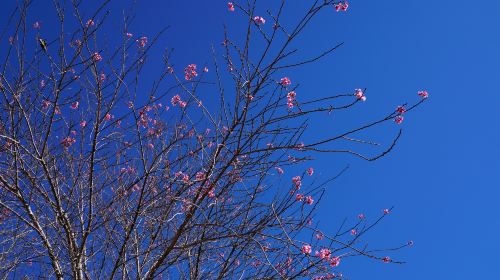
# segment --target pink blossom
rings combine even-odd
[[[44,100],[42,103],[42,107],[40,107],[44,110],[45,110],[50,106],[51,102],[47,100]]]
[[[391,262],[391,258],[387,256],[383,258],[382,257],[382,261],[385,263],[387,263]]]
[[[285,172],[284,171],[283,169],[279,167],[275,167],[275,168],[280,176],[281,175]]]
[[[72,103],[70,107],[72,109],[77,109],[79,107],[79,103],[80,102],[76,101]]]
[[[176,95],[172,97],[171,102],[173,106],[176,106],[181,100],[180,96],[178,95]]]
[[[351,231],[351,235],[357,235],[357,230],[356,229],[352,229]]]
[[[86,26],[87,28],[93,26],[95,24],[93,20],[91,19],[90,19],[86,22]]]
[[[424,99],[428,98],[429,95],[427,91],[423,90],[424,91],[418,91],[418,95]]]
[[[398,106],[396,110],[398,113],[402,114],[406,113],[407,110],[403,107],[405,106]]]
[[[80,120],[80,125],[81,127],[85,127],[87,123],[85,122],[87,121],[82,120],[81,122]]]
[[[133,37],[133,34],[128,32],[126,33],[126,37],[130,38]]]
[[[317,250],[315,254],[315,255],[321,259],[329,260],[331,256],[331,251],[328,249],[322,249],[318,252]]]
[[[365,96],[363,91],[360,89],[355,89],[355,95],[357,99],[363,101],[363,102],[366,101],[366,96]]]
[[[358,219],[362,220],[365,219],[365,215],[362,213],[358,215]]]
[[[307,196],[305,199],[305,203],[309,205],[312,205],[314,201],[312,197],[313,196]]]
[[[283,79],[282,77],[280,81],[279,85],[280,84],[284,87],[286,87],[290,85],[291,85],[291,80],[287,77],[283,77]]]
[[[204,67],[203,70],[203,72],[207,73],[209,70],[207,67]]]
[[[296,97],[296,93],[293,91],[292,91],[287,94],[287,104],[289,109],[293,108],[295,99]]]
[[[403,116],[399,115],[394,118],[394,122],[397,124],[401,124],[403,122],[404,118]]]
[[[61,145],[65,147],[66,148],[70,147],[72,145],[76,142],[76,139],[72,138],[69,136],[67,137],[66,137],[61,141]]]
[[[101,73],[99,77],[100,82],[102,82],[106,79],[106,75],[103,73]]]
[[[102,61],[102,56],[97,52],[95,52],[92,56],[92,58],[94,62],[98,62]]]
[[[303,201],[304,197],[304,195],[302,194],[297,193],[295,199],[297,201]]]
[[[179,101],[179,105],[181,108],[185,108],[187,106],[187,102],[183,101]]]
[[[311,167],[307,169],[307,174],[310,176],[312,176],[314,172],[314,169]]]
[[[167,68],[167,72],[171,74],[174,72],[173,68],[169,66]]]
[[[136,40],[137,43],[139,48],[144,48],[146,45],[148,41],[148,38],[144,36]]]
[[[14,41],[14,39],[11,35],[8,39],[9,44],[12,45]]]
[[[109,121],[113,118],[113,115],[112,115],[108,113],[107,113],[104,118],[104,120]]]
[[[40,29],[41,27],[41,23],[38,21],[37,21],[33,24],[33,28],[36,29]]]
[[[198,76],[198,74],[196,70],[197,67],[196,64],[190,64],[184,69],[185,75],[185,79],[187,80],[191,80],[196,77]]]
[[[234,12],[235,11],[234,4],[232,2],[228,2],[227,6],[228,4],[228,9],[230,12]]]
[[[312,250],[311,246],[306,244],[307,245],[303,245],[301,249],[301,253],[304,254],[308,255],[311,254]]]
[[[330,265],[333,267],[337,267],[340,263],[340,258],[338,257],[332,257],[330,261]]]
[[[388,209],[384,209],[383,212],[385,215],[389,214],[390,212],[390,210]]]
[[[154,144],[150,143],[148,144],[148,148],[153,149],[154,148]]]
[[[347,10],[349,5],[347,1],[342,1],[344,2],[341,2],[334,4],[334,8],[335,8],[337,12],[340,11],[345,11]]]
[[[257,25],[264,24],[266,23],[264,22],[266,22],[264,18],[260,16],[255,16],[253,19],[253,20]]]
[[[324,235],[321,233],[317,233],[315,236],[315,238],[319,240],[323,240],[324,239]]]
[[[294,185],[297,190],[300,189],[301,185],[301,178],[300,176],[296,176],[292,178],[293,185]]]

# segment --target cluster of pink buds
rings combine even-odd
[[[424,99],[428,98],[428,94],[429,95],[427,91],[423,90],[425,91],[418,91],[418,95]]]
[[[347,1],[344,1],[334,4],[334,7],[337,12],[341,11],[345,11],[347,10],[349,5]]]
[[[228,5],[228,9],[230,12],[234,12],[235,10],[234,4],[232,2],[228,2],[227,7]]]
[[[296,176],[292,178],[292,182],[296,190],[299,190],[301,186],[301,178],[300,176]]]
[[[283,86],[283,87],[287,87],[287,86],[291,85],[291,80],[287,77],[283,77],[282,79],[281,77],[279,84]]]
[[[397,124],[401,124],[403,122],[404,118],[402,115],[403,114],[407,111],[406,110],[403,106],[398,106],[396,110],[396,111],[400,114],[394,118],[394,122]]]
[[[282,175],[284,172],[284,170],[280,167],[275,167],[275,168],[279,175]]]
[[[305,245],[303,245],[301,249],[301,253],[304,254],[308,255],[311,254],[312,250],[311,246],[307,244]]]
[[[383,258],[382,257],[382,261],[386,263],[387,263],[391,262],[391,258],[387,256]]]
[[[198,76],[198,74],[196,70],[197,68],[196,64],[190,64],[184,69],[185,75],[185,79],[189,81],[190,80]]]
[[[95,62],[99,62],[102,61],[102,56],[97,52],[95,52],[92,56],[92,60]]]
[[[74,110],[78,108],[79,107],[79,103],[80,102],[76,101],[71,104],[70,108]]]
[[[266,24],[264,23],[266,22],[264,18],[260,16],[255,16],[253,19],[253,21],[256,22],[254,23],[258,25],[262,24]]]
[[[314,169],[311,167],[307,169],[307,174],[310,176],[312,176],[314,172]]]
[[[293,91],[292,91],[287,94],[287,104],[289,109],[290,107],[290,109],[294,107],[294,102],[296,98],[296,93]]]
[[[67,137],[66,137],[61,141],[61,145],[66,148],[67,148],[74,144],[75,142],[76,144],[76,139],[72,138],[69,136]]]
[[[86,27],[88,28],[89,27],[94,26],[95,23],[94,22],[92,19],[89,19],[86,23]]]
[[[359,89],[355,89],[355,94],[354,94],[358,100],[360,100],[364,102],[365,100],[366,102],[366,96],[364,94],[363,90]]]
[[[187,102],[181,100],[180,96],[178,95],[174,95],[176,96],[172,97],[171,102],[173,106],[176,106],[178,103],[181,108],[182,108],[186,107],[187,103]]]
[[[304,201],[306,204],[311,205],[314,203],[314,198],[313,200],[312,196],[307,196]]]
[[[144,48],[146,45],[148,41],[148,38],[144,36],[136,40],[139,48]]]
[[[358,214],[358,219],[362,220],[365,219],[365,215],[362,213],[360,214]]]

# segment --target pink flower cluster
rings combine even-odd
[[[290,109],[294,107],[294,102],[296,99],[296,93],[293,91],[292,91],[287,94],[287,104],[289,109],[290,107]]]
[[[144,36],[136,40],[139,48],[144,48],[146,45],[148,41],[148,38]]]
[[[344,2],[341,2],[334,4],[334,7],[337,12],[341,11],[345,11],[347,10],[349,5],[347,1],[342,1]]]
[[[427,91],[423,90],[424,91],[418,91],[418,95],[424,99],[428,98],[429,95]]]
[[[354,94],[358,100],[360,100],[364,102],[365,100],[366,102],[366,96],[365,96],[363,91],[360,89],[355,89],[355,94]]]
[[[92,19],[89,19],[86,23],[86,27],[88,28],[89,27],[94,26],[95,23],[94,22]]]
[[[303,245],[301,249],[302,254],[306,254],[307,255],[311,254],[312,250],[311,246],[307,244],[305,245]]]
[[[228,2],[227,7],[228,5],[228,9],[230,12],[234,12],[235,11],[234,4],[232,2]]]
[[[172,97],[171,102],[173,106],[176,106],[178,103],[181,108],[182,108],[186,107],[187,103],[187,102],[181,100],[181,99],[179,95],[176,95]]]
[[[280,84],[284,87],[288,87],[287,86],[291,85],[291,80],[287,77],[283,77],[282,79],[281,77],[279,84]]]
[[[310,176],[312,176],[314,172],[314,169],[311,167],[307,169],[307,174]]]
[[[299,190],[301,186],[301,178],[300,176],[296,176],[292,178],[292,182],[296,190]]]
[[[95,62],[99,62],[102,61],[102,56],[97,52],[95,52],[92,56],[92,60]]]
[[[198,74],[196,70],[197,69],[197,65],[195,64],[190,64],[184,69],[185,75],[185,79],[189,81],[190,80],[198,76]]]
[[[262,24],[266,24],[264,23],[266,22],[264,18],[260,16],[255,16],[253,19],[253,21],[256,22],[254,23],[258,25]]]
[[[406,110],[403,106],[398,106],[396,110],[396,111],[400,114],[394,118],[394,122],[397,124],[401,124],[403,122],[404,118],[402,115],[403,114],[407,111]]]
[[[75,142],[76,144],[76,139],[72,138],[69,136],[67,137],[66,137],[61,141],[61,145],[66,148],[67,148],[74,144]]]

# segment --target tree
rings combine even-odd
[[[373,156],[366,156],[353,149],[334,150],[332,143],[341,142],[371,144],[354,138],[357,133],[390,122],[402,123],[404,114],[426,101],[427,91],[419,92],[421,99],[412,105],[404,104],[382,118],[326,138],[302,142],[309,123],[325,115],[353,108],[366,100],[364,88],[315,100],[301,97],[287,74],[302,66],[314,62],[335,51],[339,44],[316,56],[293,62],[296,51],[290,47],[314,17],[322,11],[347,12],[347,1],[316,0],[291,27],[283,24],[285,0],[281,1],[279,9],[258,15],[254,1],[228,4],[228,12],[236,12],[247,27],[235,41],[226,31],[222,46],[213,46],[213,63],[202,68],[195,64],[179,67],[173,65],[170,50],[165,50],[164,67],[149,90],[145,90],[141,83],[150,50],[164,29],[151,39],[129,33],[130,14],[125,16],[121,39],[114,49],[98,45],[103,38],[100,32],[107,16],[107,0],[88,17],[82,16],[83,4],[79,1],[54,1],[54,11],[60,22],[60,31],[44,32],[40,22],[30,23],[27,18],[31,0],[20,1],[7,24],[12,29],[0,76],[1,105],[0,124],[0,237],[0,273],[5,278],[41,275],[48,278],[100,279],[131,278],[135,279],[172,278],[209,279],[215,278],[290,279],[306,277],[317,279],[343,278],[337,269],[343,258],[362,256],[386,262],[401,263],[366,245],[361,237],[379,223],[391,209],[385,209],[379,218],[369,223],[361,213],[358,222],[352,225],[341,224],[335,233],[324,232],[314,225],[311,218],[327,184],[341,174],[335,174],[321,182],[303,184],[315,171],[308,165],[315,153],[347,153],[371,161],[382,157],[392,150],[401,135],[401,129],[386,149]],[[219,106],[202,104],[204,86],[210,83],[217,85]],[[254,41],[262,42],[262,49],[250,51]],[[395,250],[410,244],[388,249]]]

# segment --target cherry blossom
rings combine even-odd
[[[230,12],[234,12],[235,11],[234,4],[231,2],[229,2],[227,3],[228,9]]]
[[[315,254],[315,255],[321,259],[330,260],[331,255],[331,251],[328,249],[322,249],[318,252],[317,250]]]
[[[337,267],[340,263],[340,258],[338,257],[332,257],[330,261],[330,265],[333,267]]]
[[[95,22],[91,19],[89,19],[86,23],[86,27],[88,28],[89,27],[94,26]]]
[[[72,138],[69,136],[67,137],[66,137],[61,141],[61,145],[66,148],[70,147],[72,145],[76,142],[76,139]]]
[[[80,102],[76,101],[72,103],[70,107],[70,108],[75,110],[76,109],[79,107],[79,103]]]
[[[172,97],[171,102],[172,105],[175,106],[181,101],[181,99],[179,95],[176,95]]]
[[[385,263],[387,263],[391,262],[391,258],[387,256],[383,258],[382,257],[382,261]]]
[[[388,209],[384,209],[383,212],[385,215],[389,214],[390,212],[390,210]]]
[[[287,86],[291,85],[291,80],[287,77],[283,77],[282,79],[281,77],[279,84],[280,84],[284,87],[288,87]]]
[[[256,22],[254,23],[258,25],[262,24],[266,24],[264,23],[266,22],[264,18],[260,16],[255,16],[253,19],[253,21]]]
[[[137,43],[139,48],[144,48],[146,45],[148,41],[148,38],[144,36],[136,40]]]
[[[423,90],[424,91],[418,91],[418,95],[424,99],[428,98],[429,95],[427,91]]]
[[[97,52],[95,52],[92,56],[92,58],[94,62],[98,62],[102,61],[102,56]]]
[[[295,200],[298,201],[303,201],[304,197],[304,195],[302,194],[298,194],[300,193],[296,194]]]
[[[365,96],[363,91],[360,89],[355,89],[355,94],[354,94],[358,100],[360,100],[364,102],[365,100],[366,102],[366,96]]]
[[[209,69],[206,67],[204,67],[203,70],[203,72],[207,73],[208,71],[209,73]]]
[[[130,38],[133,37],[133,34],[128,32],[126,33],[126,37]]]
[[[113,118],[113,115],[112,115],[108,113],[107,113],[104,118],[104,120],[109,121]]]
[[[358,219],[362,220],[365,219],[365,215],[363,213],[359,213],[361,214],[358,214]]]
[[[80,122],[80,126],[82,127],[86,127],[87,122],[83,120],[81,121]]]
[[[184,69],[185,75],[185,79],[189,81],[190,80],[198,76],[196,69],[197,68],[196,64],[190,64]]]
[[[294,186],[297,190],[300,189],[301,185],[301,178],[300,176],[296,176],[292,178],[292,181]]]
[[[284,171],[281,167],[275,167],[275,168],[280,176],[281,175],[285,172]]]
[[[351,235],[357,235],[357,230],[356,229],[352,229],[351,231]]]
[[[394,122],[397,124],[401,124],[403,122],[404,118],[403,116],[399,115],[394,118]]]
[[[311,254],[312,250],[311,246],[307,244],[306,244],[302,246],[301,250],[302,254],[306,254],[307,255]]]
[[[289,109],[290,107],[290,109],[294,107],[294,102],[296,98],[296,94],[295,91],[292,91],[287,94],[287,104]]]
[[[406,113],[406,108],[405,110],[404,106],[400,106],[402,105],[398,106],[396,110],[398,113],[402,114]]]
[[[37,22],[33,23],[33,28],[36,29],[40,29],[41,27],[41,23],[39,21],[35,21]]]
[[[334,7],[337,12],[340,11],[345,11],[347,10],[349,5],[347,1],[342,1],[344,2],[341,2],[334,4]]]
[[[312,205],[314,201],[312,197],[313,196],[307,196],[305,199],[305,203],[309,205]]]
[[[312,176],[314,172],[314,169],[311,167],[307,169],[307,174],[310,176]]]

